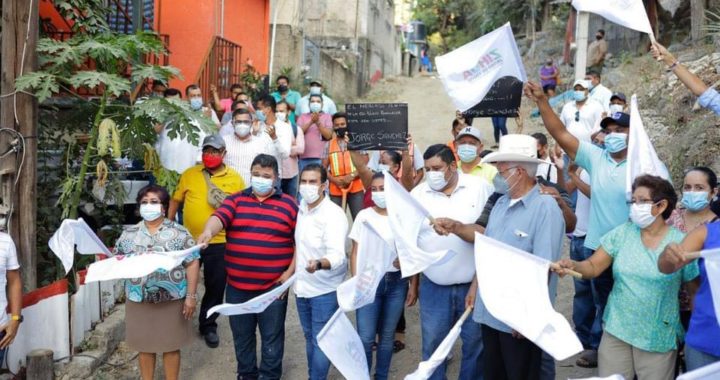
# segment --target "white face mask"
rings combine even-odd
[[[653,204],[642,204],[632,203],[630,210],[630,218],[632,222],[642,229],[646,228],[652,224],[658,216],[653,216],[651,211]]]
[[[431,189],[435,191],[441,191],[448,185],[448,181],[445,177],[445,171],[428,171],[426,174],[426,181]]]
[[[251,129],[251,125],[246,123],[235,124],[234,129],[235,133],[241,138],[243,138],[249,135]]]
[[[143,219],[148,222],[156,220],[162,216],[162,204],[140,204],[140,214]]]
[[[319,186],[315,185],[308,184],[304,184],[299,186],[299,193],[304,201],[308,204],[312,204],[316,202],[320,197],[319,190]]]
[[[609,107],[609,112],[610,110],[609,116],[611,116],[619,112],[623,112],[624,108],[623,105],[617,104],[611,104]]]
[[[281,121],[286,122],[287,120],[287,114],[284,112],[276,112],[276,118]]]

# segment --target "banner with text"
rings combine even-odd
[[[349,150],[407,150],[408,116],[408,105],[404,103],[364,103],[360,104],[346,104],[349,145]]]

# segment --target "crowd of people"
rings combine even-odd
[[[494,317],[478,295],[473,243],[477,232],[557,264],[548,278],[549,299],[554,302],[558,278],[572,270],[583,276],[574,280],[572,323],[584,349],[576,365],[598,369],[600,377],[621,374],[627,379],[672,379],[678,373],[720,361],[720,334],[703,259],[689,260],[686,253],[720,247],[720,224],[711,204],[718,194],[718,177],[706,166],[691,167],[685,174],[680,197],[668,180],[645,174],[633,180],[631,201],[626,200],[628,137],[631,126],[625,95],[603,87],[601,52],[608,50],[599,30],[587,76],[573,83],[573,98],[558,115],[549,104],[560,74],[550,59],[540,71],[541,83],[527,82],[524,94],[538,106],[547,134],[520,135],[496,128],[496,151],[485,150],[481,132],[461,112],[450,118],[452,140],[420,149],[409,136],[407,149],[368,152],[348,150],[347,117],[324,91],[322,80],[312,79],[306,96],[292,90],[288,76],[276,77],[276,91],[251,100],[240,85],[232,86],[230,99],[221,99],[213,86],[209,103],[197,85],[188,86],[184,94],[192,109],[215,121],[216,131],[201,134],[200,144],[167,133],[167,124],[155,126],[162,165],[181,174],[175,193],[153,184],[137,193],[141,222],[125,230],[114,246],[118,254],[181,250],[198,245],[206,246],[171,271],[159,270],[143,278],[127,280],[126,337],[129,348],[138,351],[142,379],[153,379],[157,352],[161,354],[167,379],[178,379],[181,348],[190,342],[200,280],[204,282],[197,327],[209,348],[219,347],[217,314],[207,315],[209,309],[221,303],[242,303],[270,291],[300,272],[292,288],[305,341],[309,379],[326,379],[331,363],[316,341],[318,334],[338,308],[337,286],[357,271],[357,256],[367,225],[380,234],[392,258],[370,304],[356,310],[357,328],[373,378],[388,379],[393,355],[404,348],[405,308],[419,303],[422,360],[428,360],[467,307],[474,307],[473,316],[462,323],[459,379],[555,379],[555,361],[531,341]],[[282,375],[288,299],[286,292],[261,313],[229,316],[239,379],[279,379]],[[452,250],[455,254],[408,278],[402,278],[385,198],[385,172],[394,178],[434,217],[434,225],[424,225],[417,239],[418,247],[424,251]],[[668,65],[705,105],[720,114],[720,96],[675,60],[661,45],[654,45],[653,54]],[[11,318],[0,347],[12,341],[20,319],[17,295],[12,293]],[[18,289],[17,260],[10,255],[3,263],[11,289]],[[153,89],[156,96],[181,97],[181,93],[160,83]],[[445,379],[447,363],[441,363],[430,379]],[[569,259],[561,259],[565,236],[569,237]],[[260,335],[260,358],[257,354],[256,333]]]

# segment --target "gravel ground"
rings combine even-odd
[[[410,131],[419,145],[423,148],[435,143],[446,142],[450,139],[450,128],[454,113],[454,109],[439,80],[430,76],[412,78],[395,78],[380,82],[363,101],[377,102],[408,102],[410,114]],[[199,335],[190,347],[183,349],[181,378],[197,380],[234,379],[236,362],[227,318],[221,317],[219,321],[220,348],[208,349]],[[303,337],[294,301],[291,297],[286,322],[286,336],[284,362],[284,379],[300,379],[308,377]],[[407,348],[394,356],[390,377],[394,379],[401,379],[416,368],[421,358],[418,307],[407,308]],[[96,379],[135,379],[139,377],[136,360],[131,360],[135,354],[122,346],[109,361],[113,363],[127,363],[118,367],[105,366],[92,377]],[[556,309],[569,319],[572,311],[573,280],[566,278],[559,281]],[[596,371],[576,367],[574,357],[557,364],[557,379],[582,378],[596,376]],[[474,124],[483,134],[486,148],[492,146],[492,126],[489,119],[477,119]],[[457,378],[460,353],[457,343],[448,371],[448,379]],[[539,130],[536,123],[525,123],[525,133],[532,133]],[[338,372],[332,368],[329,379],[342,379]],[[507,124],[511,134],[517,127],[512,120]],[[354,315],[349,318],[354,321]]]

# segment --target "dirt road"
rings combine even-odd
[[[421,148],[436,143],[445,143],[451,138],[450,129],[455,110],[445,93],[439,80],[432,77],[390,79],[378,84],[364,100],[376,102],[405,102],[409,103],[410,119],[410,131]],[[236,365],[232,340],[227,318],[219,317],[220,348],[208,349],[199,335],[192,346],[183,350],[181,379],[206,380],[234,379]],[[286,336],[284,362],[284,379],[300,379],[307,378],[307,370],[303,335],[300,327],[294,300],[290,299],[286,323]],[[401,379],[414,370],[421,359],[419,322],[417,307],[407,309],[407,348],[394,356],[391,371],[391,379]],[[560,280],[556,305],[557,310],[569,318],[572,308],[572,281],[568,278]],[[574,367],[574,358],[557,364],[557,379],[580,378],[594,376],[593,371]],[[121,378],[137,378],[137,366],[134,360],[127,365],[120,368],[106,368],[94,378],[114,379]],[[477,119],[473,124],[481,130],[486,148],[494,145],[491,122],[487,119]],[[449,366],[448,379],[457,378],[460,353],[457,344]],[[111,361],[120,362],[134,354],[121,349]],[[333,368],[329,379],[343,379]],[[516,129],[514,121],[508,121],[508,127],[511,133]],[[525,133],[535,132],[538,127],[525,126]],[[349,317],[354,321],[354,316]]]

